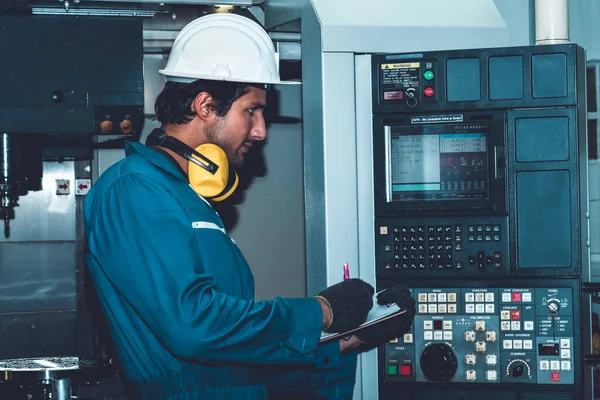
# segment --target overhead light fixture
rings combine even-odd
[[[215,5],[214,4],[215,12],[220,13],[224,13],[229,12],[235,7],[231,5]]]

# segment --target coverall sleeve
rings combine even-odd
[[[215,290],[215,279],[206,271],[188,215],[166,187],[140,174],[130,174],[119,178],[93,207],[95,213],[87,228],[90,252],[126,303],[135,311],[166,349],[176,356],[187,360],[205,362],[219,361],[267,364],[272,363],[314,363],[322,326],[322,311],[316,299],[277,298],[271,301],[256,302],[228,295]]]

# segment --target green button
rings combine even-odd
[[[387,374],[390,375],[397,375],[398,373],[398,365],[396,364],[388,364],[387,367]]]
[[[428,70],[424,72],[424,77],[426,80],[430,80],[433,79],[434,75],[433,71],[429,70]]]

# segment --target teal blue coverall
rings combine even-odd
[[[277,298],[271,301],[254,302],[254,279],[245,258],[225,230],[220,218],[208,202],[196,193],[174,161],[162,153],[138,143],[126,142],[126,157],[103,173],[85,199],[84,210],[87,245],[86,260],[125,373],[134,384],[138,397],[144,399],[293,399],[309,399],[317,395],[329,399],[351,399],[355,381],[356,352],[340,355],[339,342],[318,346],[322,325],[322,315],[319,303],[314,299]]]

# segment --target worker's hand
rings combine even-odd
[[[401,310],[406,310],[405,314],[400,314],[380,323],[354,333],[363,344],[360,348],[367,350],[401,336],[409,330],[412,324],[415,312],[415,301],[411,296],[409,289],[402,285],[398,285],[383,291],[376,297],[379,304],[397,304]]]
[[[323,319],[329,323],[324,323],[323,329],[325,332],[336,333],[345,332],[355,328],[365,322],[367,315],[373,304],[372,297],[374,293],[373,287],[369,284],[359,279],[354,278],[343,281],[327,288],[315,296],[322,304],[325,303],[329,311],[329,320]]]

